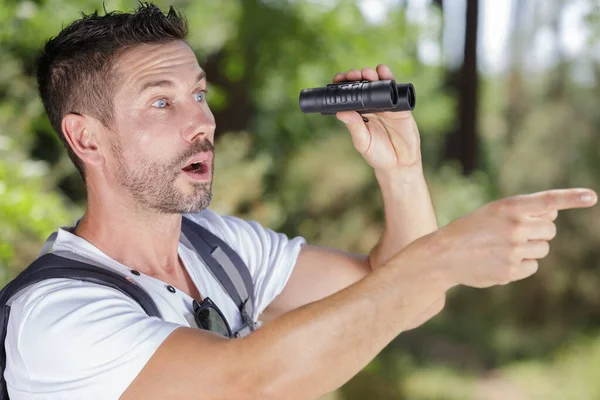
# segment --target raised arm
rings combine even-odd
[[[529,276],[537,271],[537,260],[548,254],[548,243],[556,234],[554,223],[541,216],[561,209],[592,206],[596,201],[596,196],[592,191],[566,190],[509,198],[489,204],[441,229],[414,242],[364,279],[330,296],[285,314],[243,339],[225,340],[209,333],[179,327],[163,343],[124,394],[122,399],[194,399],[200,397],[204,399],[312,399],[334,390],[346,382],[376,356],[378,352],[402,331],[411,328],[410,323],[450,288],[459,284],[480,287],[502,284]],[[430,317],[439,311],[434,308],[430,312]]]
[[[313,246],[305,246],[300,254],[292,275],[284,290],[272,303],[261,317],[264,322],[307,303],[321,299],[346,287],[363,278],[373,270],[382,265],[411,242],[436,230],[438,226],[424,174],[422,164],[419,132],[411,112],[402,112],[367,114],[368,123],[356,112],[339,112],[336,117],[346,124],[355,147],[373,169],[380,188],[383,201],[385,220],[384,229],[377,244],[368,255],[353,255],[337,250]],[[368,68],[336,74],[332,82],[388,79],[395,79],[392,73],[386,65],[379,65],[376,70]],[[444,300],[443,295],[438,301],[438,307],[442,305]]]
[[[336,117],[345,123],[351,135],[354,146],[373,169],[381,190],[384,205],[385,221],[384,231],[378,244],[369,254],[371,268],[376,268],[384,263],[411,242],[436,230],[438,225],[423,171],[419,131],[411,112],[390,112],[366,114],[367,123],[358,112],[339,112]],[[333,82],[368,80],[372,81],[396,79],[387,65],[378,65],[376,69],[364,68],[360,71],[356,69],[334,75]]]

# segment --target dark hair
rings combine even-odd
[[[63,117],[68,113],[88,114],[93,116],[103,123],[106,127],[110,127],[113,121],[113,106],[112,101],[119,77],[114,67],[117,57],[125,51],[137,45],[163,43],[178,40],[185,40],[187,36],[187,22],[181,13],[171,6],[166,16],[154,3],[142,3],[133,13],[107,12],[101,16],[97,12],[87,15],[82,12],[82,18],[73,22],[45,44],[37,59],[37,78],[40,95],[51,124],[65,146],[71,159],[85,180],[85,173],[82,162],[73,151],[66,140],[61,125]]]

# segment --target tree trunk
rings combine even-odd
[[[479,146],[477,133],[478,89],[477,59],[478,19],[479,0],[467,0],[465,42],[463,63],[457,74],[457,80],[450,79],[450,83],[454,86],[458,95],[458,129],[451,132],[447,139],[444,160],[455,160],[459,161],[465,175],[470,174],[478,165],[478,150]]]

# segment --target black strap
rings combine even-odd
[[[47,279],[60,278],[66,278],[92,282],[118,290],[136,301],[149,316],[155,316],[161,318],[161,314],[152,299],[146,291],[124,276],[112,271],[79,261],[49,253],[42,256],[36,260],[0,291],[0,328],[3,328],[0,332],[0,400],[8,400],[8,393],[4,373],[6,366],[6,353],[5,342],[10,311],[10,307],[7,303],[16,293],[29,286]]]
[[[242,316],[244,326],[239,332],[246,330],[254,331],[257,327],[252,315],[254,308],[254,283],[245,263],[234,250],[218,237],[200,225],[184,217],[182,221],[182,231],[190,242],[196,251],[238,307]]]
[[[5,287],[0,293],[0,304],[4,304],[19,291],[29,286],[47,279],[58,278],[67,278],[92,282],[118,290],[138,302],[144,311],[150,316],[162,317],[154,302],[147,292],[133,281],[118,273],[83,262],[48,253],[35,260],[32,264]]]
[[[0,317],[1,322],[0,327],[3,330],[0,332],[0,336],[2,348],[0,350],[0,400],[8,400],[7,384],[4,376],[4,372],[6,368],[6,351],[4,345],[7,333],[8,320],[10,312],[10,306],[6,305],[1,308]]]

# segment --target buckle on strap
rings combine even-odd
[[[246,309],[246,304],[249,299],[246,299],[242,304],[240,308],[240,313],[244,324],[243,327],[233,334],[235,338],[240,338],[248,335],[252,332],[258,329],[259,325],[257,322],[255,322]]]
[[[241,328],[241,329],[234,333],[234,337],[237,338],[239,338],[244,337],[248,335],[253,331],[249,326],[245,325],[245,326]]]
[[[246,309],[246,305],[249,299],[248,297],[242,304],[240,308],[240,312],[245,326],[249,327],[250,330],[253,331],[257,329],[257,325],[251,316]]]

